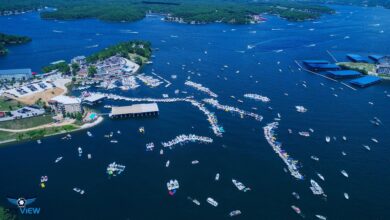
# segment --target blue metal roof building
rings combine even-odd
[[[365,77],[360,77],[360,78],[349,81],[352,84],[356,86],[362,87],[366,87],[380,82],[382,79],[380,77],[372,76],[363,76]]]
[[[333,78],[341,79],[344,78],[349,78],[361,76],[362,74],[359,72],[351,70],[341,70],[337,71],[329,71],[325,73]]]
[[[312,64],[329,64],[330,62],[326,60],[304,60],[302,61],[305,65]]]
[[[347,58],[354,62],[363,62],[367,63],[368,61],[368,59],[359,55],[355,54],[347,54]]]
[[[13,80],[11,79],[18,80],[24,80],[28,79],[32,77],[32,73],[31,69],[11,69],[7,70],[0,70],[0,79],[3,80]]]

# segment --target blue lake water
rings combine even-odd
[[[9,55],[0,59],[0,69],[15,68],[31,68],[36,71],[51,62],[64,59],[69,61],[74,56],[91,54],[117,42],[133,39],[150,40],[155,48],[153,62],[141,71],[149,74],[153,71],[171,81],[173,86],[152,89],[143,86],[133,91],[109,91],[131,97],[160,97],[164,92],[175,98],[174,89],[184,90],[199,100],[207,96],[183,85],[189,75],[192,81],[201,83],[219,95],[220,103],[234,106],[263,115],[265,120],[260,122],[205,106],[215,113],[226,132],[222,138],[214,136],[204,115],[187,103],[161,103],[159,118],[112,121],[107,117],[102,124],[90,129],[95,138],[88,137],[85,131],[73,133],[70,141],[63,140],[58,136],[43,139],[40,145],[35,142],[12,144],[0,148],[0,206],[12,207],[6,200],[6,196],[37,196],[37,200],[33,205],[41,208],[40,216],[22,216],[27,219],[227,219],[230,211],[237,209],[242,211],[241,219],[301,219],[289,206],[293,204],[299,207],[308,219],[314,219],[314,214],[322,214],[331,219],[389,219],[390,149],[389,82],[354,91],[338,83],[298,70],[294,60],[311,59],[330,59],[327,49],[339,60],[345,60],[346,53],[369,54],[390,54],[390,12],[384,9],[336,6],[337,14],[325,16],[315,22],[291,23],[272,16],[264,24],[239,26],[221,24],[199,25],[187,25],[163,22],[156,16],[132,23],[108,23],[95,20],[59,21],[42,21],[37,13],[0,17],[0,32],[30,36],[34,40],[26,45],[11,47]],[[284,164],[264,138],[262,128],[276,117],[279,112],[282,117],[277,133],[284,149],[294,158],[301,162],[306,180],[298,181],[283,171]],[[165,151],[164,155],[159,155],[160,142],[170,140],[182,133],[191,133],[214,138],[213,145],[189,144]],[[107,165],[114,161],[127,166],[122,175],[109,179],[105,171]],[[323,188],[328,197],[326,201],[311,193],[308,182],[311,178],[316,180]],[[269,97],[271,102],[266,104],[243,98],[244,93],[258,93]],[[174,197],[167,194],[166,182],[171,179],[179,179],[180,188]],[[235,177],[253,190],[245,193],[238,191],[230,181]],[[123,134],[114,136],[120,143],[112,145],[103,135],[120,129]],[[45,189],[38,187],[41,175],[47,175],[49,180]],[[205,202],[210,195],[220,203],[216,209]],[[154,142],[157,149],[153,152],[145,152],[145,143]],[[374,117],[381,118],[383,125],[375,128],[369,121]],[[316,131],[306,139],[296,133],[310,129]],[[295,111],[295,105],[304,105],[309,111],[302,114]],[[82,196],[72,191],[75,186],[86,190],[86,194]],[[187,199],[188,195],[199,200],[202,206],[197,206]],[[84,156],[80,159],[76,151],[79,146],[83,147]],[[325,142],[326,135],[337,137],[337,141]],[[343,168],[350,174],[348,180],[339,173]],[[107,101],[106,104],[127,105],[132,103]],[[298,201],[290,194],[297,191],[302,198]],[[145,126],[145,136],[137,133],[140,126]],[[371,152],[365,151],[361,144],[371,145]],[[316,171],[326,178],[325,183],[317,178]],[[321,161],[316,162],[310,159],[310,155],[317,155]],[[64,159],[56,165],[53,160],[62,155]],[[213,181],[216,173],[222,174],[219,182]],[[344,191],[350,195],[349,201],[343,198]],[[200,160],[199,164],[191,166],[191,160]],[[379,140],[378,145],[370,141],[372,137]],[[172,162],[169,168],[164,167],[168,159]],[[242,99],[244,103],[238,102],[230,96]],[[85,158],[88,153],[92,154],[92,160]],[[345,142],[340,139],[344,135],[349,139]],[[247,49],[247,45],[257,45],[252,49]],[[348,156],[342,156],[340,151],[345,151]],[[177,75],[177,79],[171,79],[170,75]],[[293,130],[293,134],[287,133],[289,128]],[[230,67],[221,70],[225,64]]]

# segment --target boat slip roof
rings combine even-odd
[[[143,113],[158,112],[159,110],[158,105],[155,103],[150,103],[148,104],[137,104],[129,106],[113,107],[112,107],[111,111],[111,115],[131,114]]]
[[[356,71],[350,70],[341,70],[339,71],[328,71],[329,74],[335,76],[357,76],[361,75],[361,73]]]
[[[330,62],[326,60],[303,60],[302,62],[306,64],[327,64]]]
[[[364,87],[381,81],[381,79],[380,77],[372,76],[363,76],[365,77],[361,77],[357,79],[351,80],[350,83],[351,83],[358,86]]]
[[[351,60],[355,62],[368,62],[368,60],[366,58],[356,54],[347,54],[347,57]]]

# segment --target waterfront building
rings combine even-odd
[[[49,104],[54,111],[58,113],[62,113],[63,115],[68,114],[81,113],[82,111],[81,104],[81,100],[78,98],[67,96],[62,95],[52,98],[49,102]]]
[[[6,81],[10,81],[15,80],[15,81],[26,80],[30,79],[32,77],[32,73],[31,69],[9,69],[5,70],[0,70],[0,80]]]
[[[113,107],[112,106],[111,113],[108,115],[112,118],[119,118],[134,117],[151,116],[155,116],[159,114],[159,109],[157,103],[150,103],[148,104],[137,104],[129,106]]]
[[[377,69],[377,73],[380,74],[389,75],[390,77],[390,56],[384,56],[379,59],[378,60]]]

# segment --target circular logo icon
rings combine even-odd
[[[21,208],[25,207],[26,201],[24,198],[19,198],[17,201],[17,206],[18,204],[19,208]]]

